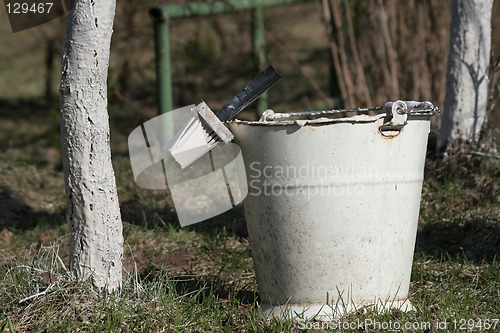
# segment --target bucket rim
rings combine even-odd
[[[362,114],[349,117],[333,118],[329,118],[323,117],[315,119],[305,119],[283,120],[276,120],[268,121],[260,119],[260,120],[243,120],[237,119],[226,122],[229,124],[240,124],[254,126],[283,126],[296,125],[300,126],[313,125],[326,125],[338,123],[350,123],[354,124],[359,123],[372,123],[377,121],[377,120],[385,118],[386,114],[384,113],[374,115],[366,115]],[[305,112],[304,115],[308,115]]]
[[[404,125],[408,119],[422,119],[422,115],[427,120],[435,114],[440,112],[439,108],[435,107],[431,102],[427,101],[422,102],[398,100],[394,102],[388,102],[381,106],[365,108],[344,109],[315,111],[276,113],[271,109],[266,110],[262,115],[260,119],[252,121],[235,119],[227,123],[231,123],[258,126],[278,126],[297,125],[301,126],[310,125],[325,125],[339,123],[349,123],[353,124],[360,123],[373,123],[385,117],[388,125],[394,126],[395,125]],[[357,112],[352,116],[333,118],[328,118],[324,115],[341,114],[347,114],[350,112]],[[289,119],[296,117],[320,117],[311,119]],[[376,112],[385,111],[385,112],[374,114],[361,114],[364,112]]]

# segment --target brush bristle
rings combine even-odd
[[[234,136],[215,115],[203,101],[196,108],[198,114],[192,117],[187,123],[174,137],[165,147],[180,165],[182,169],[190,165],[195,161],[207,153],[217,145],[220,141],[228,142],[232,140]]]

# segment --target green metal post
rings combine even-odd
[[[156,65],[157,87],[157,93],[159,112],[162,120],[161,125],[161,143],[164,144],[174,135],[174,126],[172,114],[168,112],[173,110],[171,72],[170,52],[169,29],[169,18],[164,16],[162,17],[155,17],[154,22],[155,46]]]
[[[253,20],[253,48],[254,56],[256,60],[259,71],[263,70],[267,63],[265,49],[264,19],[262,11],[260,7],[258,7],[252,10]],[[268,106],[268,100],[267,91],[261,95],[257,101],[257,108],[259,116],[262,115]]]
[[[156,50],[157,78],[159,111],[160,115],[166,115],[162,118],[171,119],[166,116],[172,117],[167,111],[171,111],[173,107],[170,59],[169,26],[169,20],[191,17],[211,15],[215,15],[240,11],[253,10],[254,20],[255,24],[253,37],[254,41],[255,53],[259,67],[263,68],[266,64],[265,49],[264,26],[264,22],[261,8],[317,1],[318,0],[226,0],[222,1],[216,1],[193,3],[183,3],[163,5],[151,8],[150,13],[154,20]],[[258,100],[258,109],[261,114],[267,107],[267,94],[265,94]],[[164,132],[165,136],[173,135],[174,126],[172,121],[165,121]]]

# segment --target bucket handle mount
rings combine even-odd
[[[397,100],[399,101],[389,102],[384,105],[384,109],[386,110],[386,122],[380,127],[380,131],[384,133],[397,131],[398,133],[407,123],[407,119],[408,115],[421,116],[431,116],[440,112],[438,108],[434,106],[431,102],[426,101],[422,102]],[[389,134],[389,136],[394,136],[394,134]]]

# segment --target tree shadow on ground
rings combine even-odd
[[[247,238],[248,236],[242,205],[238,205],[232,209],[217,216],[198,223],[182,227],[179,222],[177,215],[173,208],[155,208],[140,206],[132,200],[121,203],[121,211],[123,221],[143,227],[150,228],[158,228],[167,230],[171,229],[178,230],[182,228],[188,231],[192,231],[209,236],[215,236],[223,232],[230,235]]]
[[[258,309],[259,297],[253,286],[246,285],[240,286],[236,286],[223,280],[217,275],[205,276],[183,275],[178,275],[166,276],[159,272],[160,276],[154,276],[154,274],[150,274],[146,277],[142,277],[143,281],[149,281],[154,283],[159,279],[169,279],[164,287],[169,288],[173,286],[177,295],[181,297],[185,295],[190,297],[191,300],[198,304],[202,304],[208,302],[213,306],[224,307],[229,306],[228,303],[236,301],[242,312],[252,311]],[[166,295],[169,291],[165,289]],[[214,300],[218,300],[214,305]]]
[[[430,256],[438,258],[463,258],[477,263],[498,261],[500,257],[500,220],[493,213],[489,216],[468,214],[450,219],[439,219],[421,224],[417,234],[415,251]],[[216,236],[222,233],[236,237],[249,238],[242,205],[238,206],[220,215],[202,222],[184,227],[183,229],[209,236]],[[167,209],[137,208],[131,203],[124,203],[122,207],[122,215],[125,221],[145,227],[154,228],[158,227],[162,228],[179,230],[181,228],[174,209]]]
[[[20,196],[11,188],[6,186],[0,186],[0,229],[9,228],[20,230],[29,230],[34,228],[41,223],[46,223],[56,227],[66,223],[65,209],[56,208],[52,209],[38,209],[29,204],[28,199]],[[148,229],[155,228],[165,229],[165,231],[172,229],[179,230],[181,227],[174,209],[167,208],[153,208],[140,205],[133,200],[121,203],[120,208],[123,221]],[[243,207],[240,205],[233,209],[217,216],[193,225],[183,227],[189,231],[194,231],[201,234],[214,236],[222,232],[239,237],[248,237],[245,221],[243,215]]]
[[[197,277],[189,276],[175,276],[170,278],[176,283],[176,292],[181,295],[190,293],[194,291],[201,291],[202,298],[199,300],[202,301],[204,297],[211,297],[210,294],[214,294],[218,296],[218,299],[227,299],[231,296],[237,298],[241,303],[248,304],[256,304],[258,297],[256,293],[250,290],[245,286],[238,288],[232,286],[228,286],[226,282],[223,281],[216,276]]]
[[[232,209],[208,220],[207,221],[189,226],[188,229],[199,233],[211,235],[216,235],[222,232],[239,237],[248,238],[248,233],[244,215],[243,206],[240,204]]]
[[[65,214],[64,210],[54,210],[53,212],[49,212],[42,210],[38,210],[29,205],[28,202],[23,199],[16,196],[10,187],[0,187],[0,230],[6,228],[21,230],[27,230],[32,229],[41,223],[45,223],[54,226],[58,226],[65,223]]]
[[[496,217],[472,216],[468,217],[461,217],[451,220],[441,220],[434,222],[426,223],[419,228],[417,235],[416,252],[446,260],[449,259],[461,258],[479,264],[486,262],[491,263],[500,260],[500,220]]]
[[[47,115],[47,105],[43,99],[12,99],[0,98],[0,117],[7,119],[17,120],[21,118],[23,119],[30,118],[35,118],[46,121]]]

